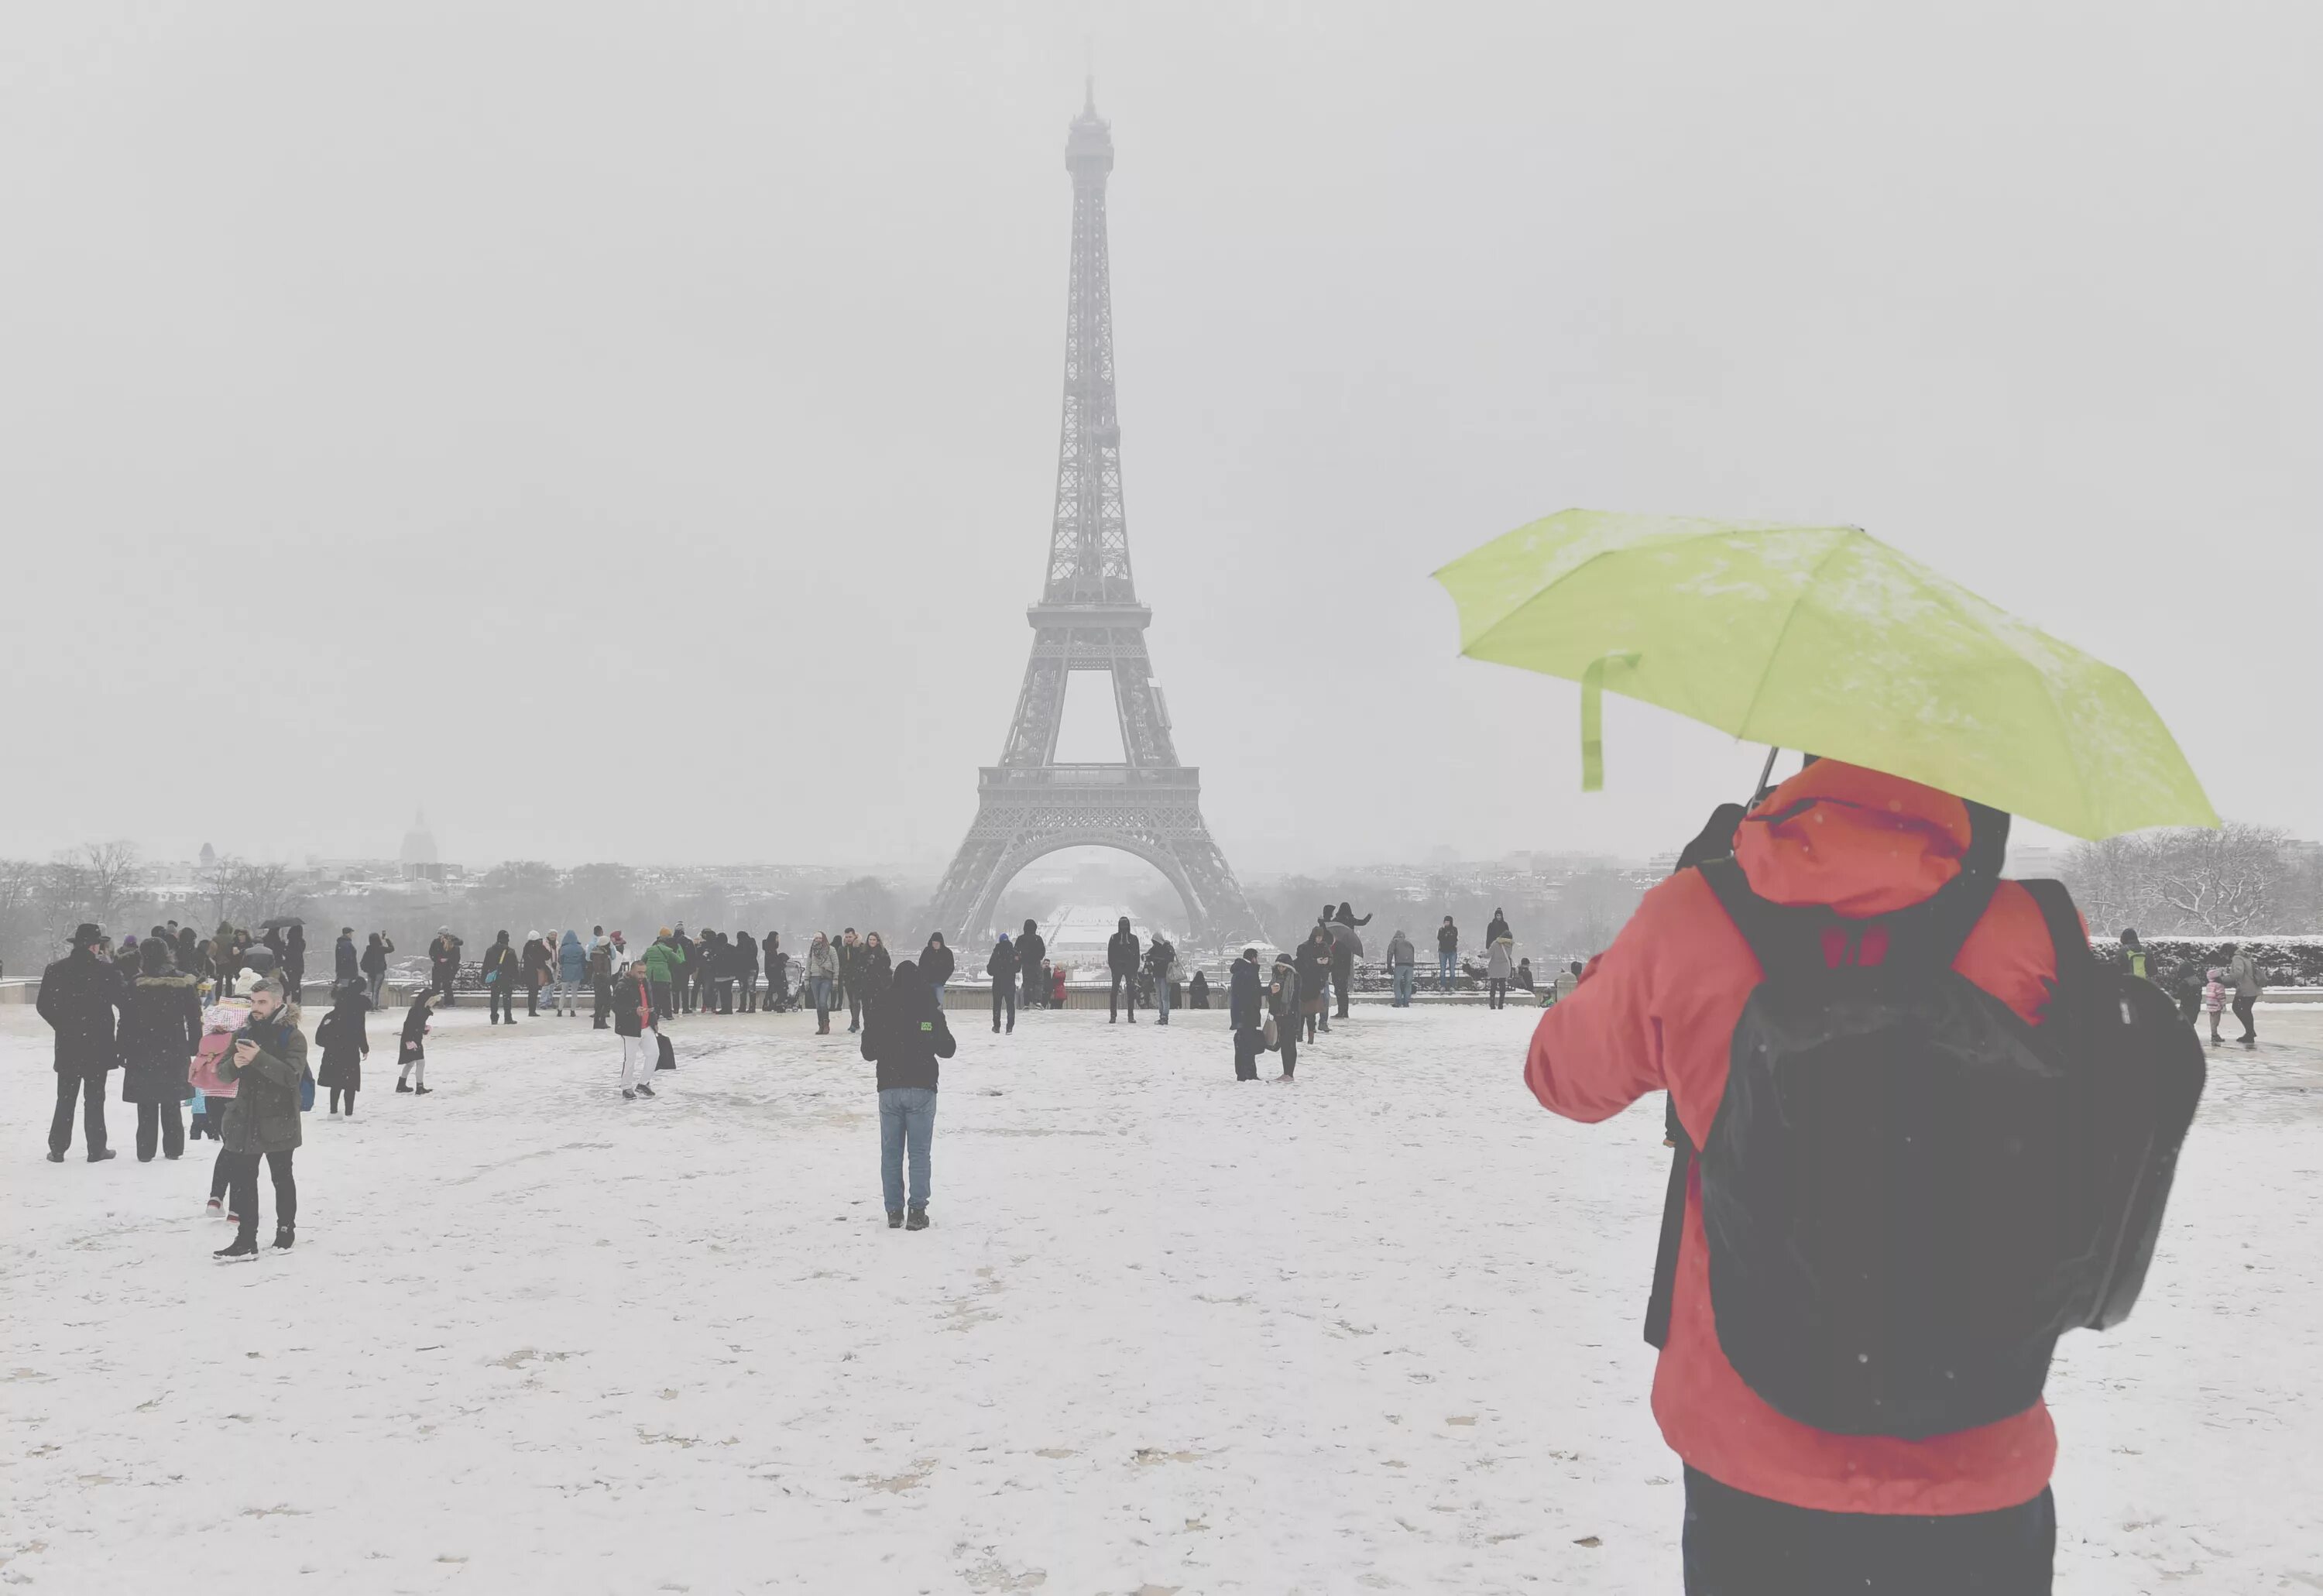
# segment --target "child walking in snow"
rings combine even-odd
[[[2223,968],[2213,967],[2208,970],[2201,1004],[2209,1020],[2209,1043],[2214,1046],[2221,1043],[2220,1026],[2222,1014],[2227,1004],[2224,980],[2226,972]]]
[[[424,1095],[430,1091],[424,1080],[424,1037],[428,1028],[427,1023],[437,995],[433,989],[416,995],[409,1007],[401,1032],[399,1078],[395,1091]],[[410,1083],[413,1077],[417,1078],[416,1086]]]

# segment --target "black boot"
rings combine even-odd
[[[914,1231],[923,1230],[930,1226],[928,1216],[924,1206],[914,1206],[910,1209],[904,1226],[906,1230]]]
[[[408,1079],[399,1078],[394,1089],[398,1093],[409,1094],[413,1090]]]
[[[900,1229],[905,1221],[904,1212],[899,1210],[890,1210],[887,1214],[887,1226],[891,1229]]]
[[[243,1232],[228,1247],[214,1252],[213,1258],[222,1261],[229,1261],[255,1258],[260,1252],[252,1232]]]
[[[94,1162],[110,1160],[116,1156],[115,1151],[110,1148],[90,1152],[87,1156],[88,1161]]]
[[[275,1249],[287,1251],[292,1248],[294,1242],[294,1226],[283,1225],[278,1227],[277,1234],[272,1244]]]

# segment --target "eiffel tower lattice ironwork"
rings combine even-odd
[[[1114,161],[1109,125],[1097,115],[1092,91],[1070,128],[1065,155],[1074,193],[1062,418],[1053,527],[1043,594],[1027,613],[1036,636],[1000,764],[980,771],[978,813],[931,904],[931,923],[969,947],[991,930],[1002,890],[1024,867],[1046,854],[1079,845],[1125,850],[1154,865],[1180,893],[1197,944],[1256,931],[1257,920],[1200,815],[1198,771],[1179,763],[1164,699],[1153,677],[1143,636],[1152,614],[1135,597],[1123,508],[1109,280],[1105,184]],[[1100,670],[1110,674],[1125,758],[1121,764],[1060,764],[1055,757],[1070,672]]]

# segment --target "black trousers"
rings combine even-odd
[[[2015,1507],[1984,1513],[1936,1517],[1827,1512],[1777,1502],[1733,1489],[1688,1467],[1683,1537],[1684,1588],[1688,1596],[2046,1596],[2051,1591],[2056,1527],[2053,1497],[2048,1490]]]
[[[857,1032],[860,1024],[862,1001],[860,995],[851,985],[845,989],[845,995],[849,1016],[849,1032]]]
[[[992,992],[993,1025],[996,1031],[1002,1029],[1005,1008],[1006,1030],[1012,1033],[1016,1012],[1016,987],[1013,978],[994,981]]]
[[[1489,1008],[1499,1009],[1504,1006],[1508,986],[1505,981],[1494,979],[1488,982]]]
[[[87,1149],[92,1155],[106,1151],[107,1142],[104,1096],[107,1071],[102,1069],[86,1073],[60,1074],[57,1077],[57,1099],[49,1137],[50,1151],[62,1153],[70,1148],[76,1097],[83,1098],[83,1125]]]
[[[528,1017],[538,1017],[537,1000],[540,989],[540,985],[537,978],[528,976],[527,981]]]
[[[715,1013],[730,1015],[733,1011],[734,982],[730,977],[716,977],[711,984],[712,994],[715,1002]]]
[[[511,1023],[515,1017],[513,1011],[514,991],[504,977],[489,984],[488,999],[491,1023],[498,1023],[503,1016]]]
[[[598,977],[593,983],[594,1003],[593,1023],[601,1027],[605,1023],[611,1008],[611,981],[610,977]]]
[[[2243,1026],[2243,1037],[2239,1040],[2254,1040],[2255,1035],[2254,1014],[2255,997],[2237,996],[2231,1001],[2231,1011]]]
[[[1349,1018],[1349,999],[1352,982],[1352,963],[1343,968],[1335,964],[1332,974],[1332,980],[1337,1002],[1336,1016],[1343,1019]]]
[[[334,1087],[329,1089],[329,1105],[331,1112],[340,1112],[343,1099],[344,1113],[352,1114],[355,1105],[356,1089]]]
[[[254,1237],[257,1225],[257,1174],[261,1155],[256,1153],[223,1153],[228,1167],[232,1211],[238,1215],[240,1234],[244,1238]],[[277,1227],[288,1230],[295,1225],[298,1204],[292,1164],[295,1150],[263,1154],[274,1188]]]
[[[1020,976],[1021,986],[1020,1007],[1027,1011],[1046,1006],[1045,995],[1041,989],[1040,972],[1036,969],[1023,971]]]
[[[141,1102],[137,1104],[136,1154],[140,1161],[150,1161],[155,1153],[157,1142],[167,1157],[176,1159],[183,1154],[186,1140],[181,1102],[174,1099],[159,1102]]]
[[[454,997],[456,965],[436,965],[433,971],[432,988],[439,995],[441,1006],[451,1006]]]
[[[1112,986],[1109,995],[1109,1018],[1117,1016],[1125,988],[1129,1018],[1133,1023],[1135,1018],[1136,995],[1136,981],[1134,976],[1114,972],[1111,977]]]
[[[1278,1029],[1283,1077],[1290,1079],[1294,1074],[1299,1044],[1299,1019],[1295,1016],[1285,1016],[1278,1018]],[[1281,1018],[1288,1018],[1290,1023],[1286,1026],[1280,1023]]]
[[[1257,1060],[1264,1050],[1262,1032],[1255,1027],[1243,1026],[1234,1032],[1235,1075],[1237,1080],[1253,1080],[1258,1078]]]
[[[740,1011],[747,1014],[756,1012],[758,1002],[758,975],[755,969],[746,971],[738,980]]]

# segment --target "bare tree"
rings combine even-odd
[[[298,913],[305,907],[306,895],[297,884],[296,873],[286,864],[236,860],[222,861],[219,867],[220,884],[213,890],[223,904],[219,917],[246,927],[255,926],[266,919]]]
[[[2185,829],[2141,833],[2080,844],[2067,856],[2062,872],[2092,928],[2107,931],[2132,927],[2153,932],[2236,933],[2277,929],[2269,922],[2273,893],[2290,876],[2284,832],[2266,827],[2230,821],[2219,830]]]
[[[0,859],[0,957],[14,962],[41,953],[41,933],[47,929],[41,922],[45,871],[42,866],[28,860]]]

